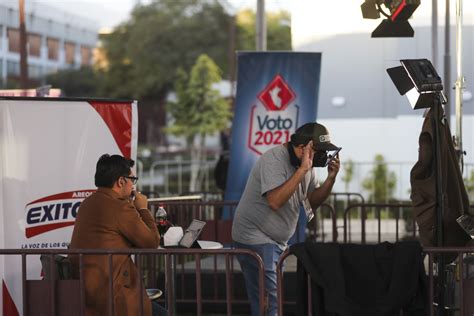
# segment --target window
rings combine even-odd
[[[28,50],[29,56],[31,56],[40,57],[41,47],[41,36],[37,34],[28,34]]]
[[[59,54],[59,40],[52,38],[47,38],[48,60],[58,60]]]
[[[16,53],[20,53],[20,33],[18,29],[16,29],[8,28],[7,31],[8,43],[9,51],[12,52]]]
[[[68,64],[74,64],[75,56],[75,44],[70,42],[66,42],[64,43],[65,57],[65,62]]]
[[[28,68],[28,74],[29,78],[33,78],[38,79],[36,78],[41,78],[42,74],[42,70],[41,66],[33,65],[29,65]]]
[[[46,70],[46,75],[54,73],[55,73],[59,70],[55,67],[47,67]]]
[[[15,76],[19,76],[20,74],[20,65],[18,62],[12,61],[7,61],[7,74],[8,76],[12,75]]]
[[[91,64],[91,48],[83,46],[81,46],[81,65],[87,66]]]

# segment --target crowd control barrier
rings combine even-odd
[[[254,252],[244,249],[188,249],[178,248],[170,249],[165,249],[81,249],[74,250],[58,249],[0,249],[0,256],[17,256],[21,258],[22,276],[21,274],[22,303],[23,315],[49,315],[53,316],[72,315],[85,315],[85,287],[83,275],[84,263],[84,256],[99,255],[108,257],[108,270],[112,271],[112,257],[118,255],[128,255],[133,256],[135,262],[140,263],[146,257],[157,256],[165,258],[165,282],[164,293],[166,306],[170,315],[176,315],[175,303],[179,303],[174,295],[175,291],[173,259],[182,255],[193,256],[195,264],[194,274],[195,294],[193,301],[195,308],[194,314],[203,315],[203,304],[207,302],[214,304],[225,304],[227,315],[233,315],[233,293],[231,269],[230,263],[233,257],[238,254],[251,256],[256,260],[259,271],[259,287],[260,315],[264,315],[265,304],[264,295],[264,270],[261,258]],[[201,258],[205,255],[219,255],[225,257],[225,287],[220,289],[220,293],[225,293],[225,298],[209,299],[205,300],[202,295],[202,290],[206,287],[201,280]],[[74,279],[63,280],[58,278],[54,259],[57,254],[64,255],[77,255],[79,259],[79,279]],[[38,260],[40,255],[46,255],[50,261],[49,279],[44,279],[27,277],[27,261]],[[108,288],[103,290],[108,292],[107,300],[109,315],[114,315],[113,283],[110,277],[108,284]],[[145,287],[156,287],[156,284],[150,284],[150,280],[143,280],[143,265],[137,264],[137,271],[138,289]],[[139,305],[136,315],[143,315],[143,304]],[[143,299],[143,291],[139,290],[139,297]]]
[[[422,250],[425,256],[424,262],[428,286],[427,308],[428,306],[430,316],[438,315],[437,311],[438,307],[435,290],[437,286],[436,284],[435,265],[435,256],[445,254],[458,254],[456,262],[446,269],[446,273],[450,274],[444,288],[444,305],[445,315],[459,316],[470,315],[474,315],[474,302],[471,297],[474,292],[474,254],[474,247],[455,248],[451,247],[427,247]],[[288,258],[293,257],[287,249],[282,255],[277,265],[277,292],[278,316],[286,315],[283,307],[295,302],[289,302],[285,301],[284,293],[285,285],[283,275],[283,267]],[[311,297],[311,283],[308,275],[308,315],[313,315],[314,306],[312,306]]]

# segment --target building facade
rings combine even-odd
[[[82,66],[92,66],[92,56],[98,40],[98,27],[97,23],[86,18],[69,14],[42,4],[27,2],[25,6],[25,17],[27,37],[28,65],[29,81],[37,85],[44,83],[44,76],[62,69],[76,69]],[[6,4],[0,4],[0,84],[4,87],[13,87],[20,77],[20,47],[19,14],[18,6],[11,2]]]

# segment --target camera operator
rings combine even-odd
[[[332,159],[328,159],[327,151],[336,151],[341,150],[330,142],[329,132],[323,125],[316,123],[307,123],[296,130],[292,136],[290,142],[273,148],[264,153],[257,161],[250,174],[244,191],[237,207],[233,222],[232,235],[235,247],[253,250],[259,254],[263,260],[265,272],[265,292],[268,297],[268,306],[267,315],[277,315],[276,288],[276,266],[282,252],[286,249],[288,240],[295,232],[301,203],[305,207],[306,213],[310,213],[324,202],[332,190],[340,166],[339,155],[335,155]],[[252,315],[258,315],[259,307],[258,284],[258,269],[256,261],[251,256],[237,255],[244,275],[247,291],[251,305]],[[316,173],[315,167],[324,167],[327,165],[328,175],[323,184],[319,186]]]

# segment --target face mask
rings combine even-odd
[[[326,151],[316,151],[314,154],[313,158],[313,162],[312,166],[315,167],[325,167],[327,164],[328,157]]]
[[[288,142],[288,147],[287,147],[290,159],[290,161],[291,165],[295,168],[297,168],[300,166],[301,162],[297,157],[294,151],[293,144],[292,146],[291,141],[289,144]]]
[[[312,167],[323,167],[326,165],[327,159],[327,155],[326,151],[316,151],[313,157],[313,162]],[[300,159],[298,159],[294,151],[293,147],[290,142],[288,146],[288,150],[290,158],[290,162],[295,168],[299,167],[301,163]]]

